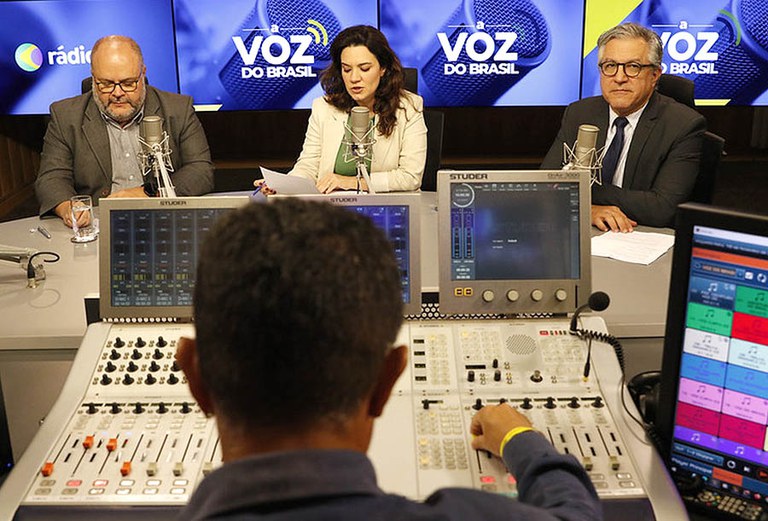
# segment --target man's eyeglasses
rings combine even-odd
[[[612,77],[616,75],[620,66],[623,68],[625,75],[631,78],[639,76],[643,69],[647,67],[655,67],[655,64],[643,64],[634,62],[624,63],[619,63],[611,61],[606,61],[597,65],[604,76]]]
[[[98,80],[94,77],[94,82],[99,92],[107,94],[112,93],[118,85],[124,93],[128,93],[136,91],[141,80],[142,76],[141,75],[137,78],[124,80],[119,82],[114,82],[107,80]]]

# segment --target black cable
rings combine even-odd
[[[33,254],[29,257],[27,268],[27,279],[30,280],[35,279],[35,271],[33,261],[37,256],[44,255],[49,255],[53,257],[52,261],[48,259],[43,259],[43,262],[54,263],[60,260],[60,255],[54,252],[48,251],[40,251]]]
[[[571,333],[577,335],[580,339],[587,340],[587,339],[600,341],[608,344],[612,346],[616,355],[621,371],[623,377],[625,369],[625,364],[623,348],[619,340],[612,335],[609,334],[591,330],[578,329]]]

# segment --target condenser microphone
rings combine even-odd
[[[367,133],[369,132],[370,120],[370,110],[366,107],[360,106],[356,106],[351,109],[350,124],[350,130],[352,135],[353,149],[356,155],[362,155],[367,156],[369,146]]]
[[[140,123],[139,130],[139,141],[142,150],[139,155],[142,170],[145,181],[145,192],[149,195],[159,195],[163,197],[176,197],[175,190],[171,182],[169,172],[173,172],[173,166],[170,159],[171,153],[168,134],[163,129],[163,118],[155,115],[144,116]]]
[[[360,187],[360,180],[364,179],[368,187],[369,194],[376,191],[372,188],[366,160],[370,160],[372,155],[372,147],[375,141],[372,136],[374,128],[370,123],[370,110],[366,107],[360,106],[356,106],[351,109],[349,126],[345,125],[350,135],[349,140],[344,139],[343,144],[348,147],[348,152],[345,156],[345,161],[349,162],[354,160],[356,165],[356,170],[358,178],[358,190]]]
[[[140,127],[139,132],[141,137],[150,149],[162,142],[163,134],[163,119],[159,116],[145,116],[140,123]]]
[[[594,125],[584,124],[579,126],[576,143],[574,145],[574,156],[572,162],[573,167],[578,167],[589,168],[593,167],[596,157],[596,145],[599,128]]]
[[[610,303],[610,297],[604,292],[599,291],[591,294],[587,303],[577,308],[571,320],[570,327],[570,334],[577,334],[578,331],[577,326],[577,322],[580,314],[586,310],[599,311],[606,310]]]

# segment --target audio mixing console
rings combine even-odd
[[[464,485],[516,497],[515,481],[498,458],[470,449],[469,426],[473,414],[487,404],[506,403],[524,413],[559,451],[572,454],[586,467],[601,498],[609,505],[637,504],[634,518],[623,513],[624,519],[654,519],[641,473],[625,441],[626,425],[614,419],[624,413],[618,409],[618,392],[603,393],[600,382],[604,375],[611,375],[611,389],[615,390],[618,367],[609,346],[593,347],[597,358],[589,381],[582,378],[586,354],[586,343],[568,334],[566,320],[492,320],[484,321],[412,321],[403,326],[398,341],[411,346],[408,368],[397,384],[383,417],[377,422],[370,452],[383,489],[421,500],[440,487]],[[179,336],[193,335],[192,325],[160,324],[98,324],[90,325],[62,394],[27,451],[3,488],[0,518],[32,519],[77,517],[81,519],[172,519],[205,475],[222,463],[214,420],[204,416],[195,403],[173,358]],[[604,330],[602,319],[585,317],[587,327]]]

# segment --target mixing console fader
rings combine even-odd
[[[565,320],[501,321],[414,321],[404,325],[397,341],[410,347],[409,363],[375,429],[370,454],[383,489],[420,500],[442,487],[459,486],[476,488],[517,497],[516,483],[499,459],[471,449],[469,430],[472,416],[484,406],[506,403],[524,413],[560,452],[573,454],[586,468],[602,499],[644,502],[647,514],[636,519],[653,519],[642,478],[615,418],[619,411],[613,394],[605,395],[599,379],[619,370],[610,352],[611,363],[597,361],[588,381],[582,378],[586,352],[585,343],[567,334]],[[79,519],[102,519],[119,511],[122,519],[173,519],[205,475],[222,463],[215,422],[203,414],[191,396],[174,356],[179,337],[194,335],[191,324],[91,324],[58,402],[0,493],[0,512],[21,521],[56,517],[65,512],[76,511]],[[600,319],[585,317],[586,326],[605,330]]]

